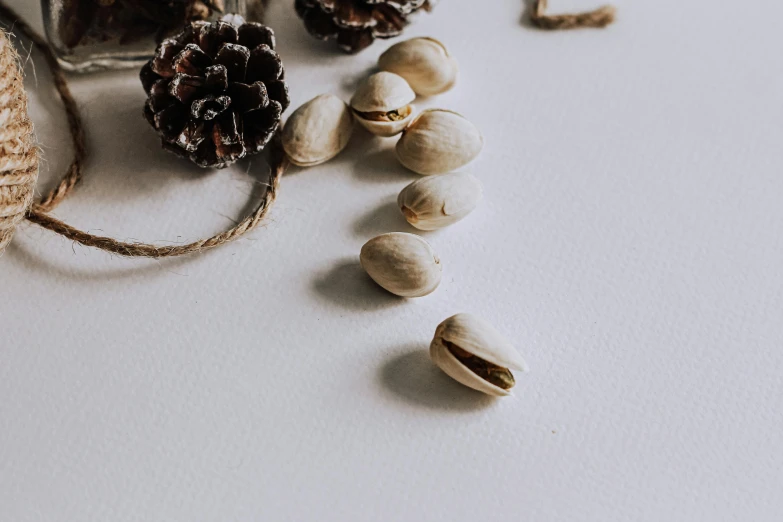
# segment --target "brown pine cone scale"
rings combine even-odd
[[[376,38],[390,38],[400,35],[407,24],[409,15],[421,9],[430,10],[436,0],[295,0],[296,13],[303,19],[306,28],[314,37],[324,40],[334,39],[345,52],[355,53],[371,45]]]
[[[271,29],[258,23],[244,23],[238,27],[226,22],[193,22],[179,35],[161,42],[154,56],[142,69],[140,78],[148,97],[144,112],[147,119],[160,135],[164,148],[190,160],[203,167],[223,168],[248,155],[260,152],[270,140],[279,126],[282,113],[290,103],[282,62],[274,50],[274,35]]]

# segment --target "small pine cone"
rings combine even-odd
[[[407,24],[409,15],[421,9],[429,11],[436,0],[295,0],[296,13],[303,19],[306,29],[315,37],[323,40],[336,39],[338,45],[346,52],[355,53],[369,46],[377,38],[391,38],[400,35]]]
[[[220,21],[214,23],[192,22],[181,34],[163,41],[152,58],[142,69],[140,77],[148,98],[144,111],[146,118],[161,136],[164,148],[186,158],[203,167],[223,168],[248,155],[260,152],[273,136],[279,125],[282,113],[290,103],[282,62],[274,49],[274,35],[271,29],[261,24],[250,22],[237,26]]]

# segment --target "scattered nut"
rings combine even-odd
[[[417,94],[424,96],[431,96],[445,92],[452,88],[456,81],[458,73],[458,66],[456,61],[448,52],[445,46],[436,39],[427,37],[419,37],[398,43],[392,46],[381,55],[378,63],[381,70],[391,72],[403,77]]]
[[[462,384],[486,394],[498,396],[510,395],[510,389],[515,385],[515,380],[509,368],[521,371],[527,371],[527,366],[524,360],[511,344],[486,321],[474,315],[462,313],[448,318],[437,327],[434,338],[430,346],[430,355],[434,363],[448,375]]]
[[[442,109],[432,109],[421,112],[404,131],[396,146],[397,157],[403,166],[422,175],[439,174],[455,170],[469,163],[479,154],[483,146],[483,139],[480,132],[472,123],[456,112]]]
[[[441,280],[442,272],[440,261],[430,245],[422,238],[413,234],[395,232],[381,235],[370,240],[361,248],[360,261],[362,266],[374,281],[389,292],[402,297],[420,297],[432,293],[438,286]]]
[[[351,100],[350,104],[358,121],[373,134],[387,137],[400,133],[410,123],[414,115],[414,108],[410,103],[415,99],[416,95],[404,79],[398,75],[388,72],[379,72],[368,77],[358,88]]]
[[[434,230],[442,228],[457,222],[474,210],[482,196],[483,188],[478,179],[467,173],[451,173],[426,177],[412,182],[401,191],[397,199],[398,205],[405,219],[413,226],[421,230]]]
[[[336,96],[329,94],[322,94],[307,102],[294,111],[284,126],[282,138],[283,147],[291,162],[300,166],[313,166],[326,162],[335,156],[347,146],[353,129],[353,119],[350,110],[346,104]]]

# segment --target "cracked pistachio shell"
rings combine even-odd
[[[291,162],[300,166],[311,166],[323,163],[333,158],[347,146],[353,130],[353,118],[350,110],[346,104],[336,96],[329,94],[322,94],[305,103],[294,111],[284,126],[282,137],[283,147]]]
[[[477,157],[483,147],[483,138],[480,132],[472,123],[456,112],[442,109],[432,109],[421,112],[404,131],[396,146],[397,157],[403,166],[422,175],[440,174],[455,170],[469,163]]]
[[[464,385],[489,395],[502,396],[510,395],[510,391],[493,384],[480,376],[465,365],[448,349],[450,345],[503,369],[513,369],[527,372],[527,366],[524,360],[508,340],[504,337],[488,322],[472,314],[461,313],[448,318],[437,327],[430,349],[430,355],[433,362],[451,377]]]
[[[402,297],[420,297],[432,293],[440,284],[442,273],[440,261],[430,245],[422,238],[414,234],[394,232],[381,235],[370,240],[361,248],[360,263],[364,269],[374,281],[389,292]]]
[[[351,100],[350,104],[356,118],[367,130],[376,135],[389,137],[400,133],[412,120],[414,116],[414,108],[411,102],[415,99],[416,95],[405,80],[401,77],[395,74],[387,72],[379,72],[370,76],[360,84]]]
[[[448,52],[445,46],[436,39],[427,37],[419,37],[398,43],[392,46],[379,57],[379,68],[384,71],[388,71],[403,77],[417,94],[424,96],[431,96],[445,92],[452,88],[456,81],[458,73],[458,66],[456,61]]]
[[[474,210],[482,196],[483,188],[478,179],[467,173],[449,173],[435,176],[429,176],[415,181],[407,186],[400,192],[397,202],[402,214],[411,225],[421,230],[434,230],[442,228],[457,222]]]

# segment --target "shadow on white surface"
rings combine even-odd
[[[380,71],[377,66],[373,65],[359,72],[348,74],[345,76],[341,83],[341,87],[348,92],[354,92],[358,88],[359,84],[369,76]]]
[[[353,228],[354,232],[358,238],[365,240],[384,233],[393,232],[406,232],[419,234],[420,232],[409,224],[402,216],[397,206],[396,199],[396,195],[379,206],[360,216],[354,223]]]
[[[523,0],[522,5],[523,9],[520,16],[520,24],[524,27],[539,30],[531,21],[530,16],[534,9],[537,0]]]
[[[381,367],[379,374],[382,385],[400,399],[408,403],[433,409],[457,411],[475,411],[489,407],[496,403],[495,399],[466,387],[450,378],[432,363],[424,346],[413,344],[403,347],[403,353],[398,353]]]
[[[363,138],[357,141],[364,142],[360,146],[366,149],[370,149],[374,141],[383,148],[377,148],[359,156],[353,167],[353,175],[357,181],[370,183],[397,184],[400,191],[403,186],[420,177],[400,164],[396,156],[393,143],[382,143],[380,138],[375,138],[363,129],[356,129],[356,136]],[[393,141],[392,138],[386,141]]]
[[[357,311],[375,310],[397,306],[404,304],[406,300],[389,293],[374,283],[362,268],[357,258],[343,258],[335,263],[331,268],[316,275],[313,286],[318,295],[342,307]]]
[[[200,168],[164,150],[156,133],[145,120],[142,113],[143,101],[140,85],[130,81],[120,85],[116,85],[103,96],[98,97],[82,107],[86,124],[88,156],[84,169],[84,178],[77,189],[81,192],[87,188],[94,193],[100,193],[103,201],[126,202],[138,197],[147,197],[160,191],[165,185],[181,181],[197,181],[214,174],[217,170]],[[63,172],[55,170],[48,173],[44,186],[38,188],[41,193],[48,191],[62,176]],[[45,110],[53,112],[62,111],[62,106],[50,101]],[[57,155],[43,142],[44,160]],[[80,76],[71,80],[75,87],[84,81]],[[72,153],[68,150],[68,163]],[[62,129],[63,136],[68,131]],[[40,96],[43,101],[47,96]]]

